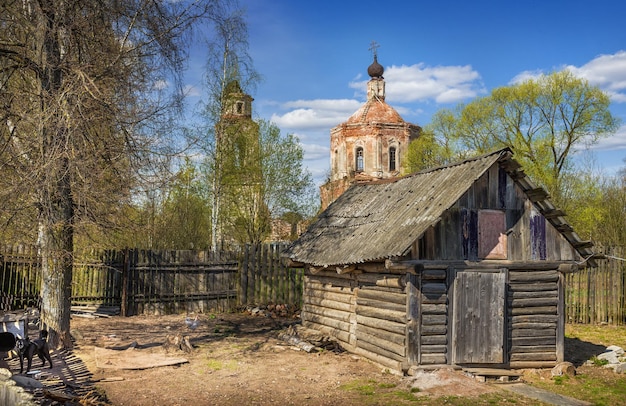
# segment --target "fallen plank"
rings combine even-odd
[[[115,350],[98,347],[94,347],[96,366],[103,369],[146,369],[164,366],[168,366],[181,364],[189,362],[186,358],[170,356],[159,351],[154,351],[150,349],[138,349],[133,347],[123,350]]]

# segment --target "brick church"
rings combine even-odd
[[[367,69],[370,79],[367,84],[367,101],[343,123],[330,130],[330,180],[320,188],[322,210],[335,200],[354,182],[370,182],[399,177],[403,172],[403,160],[410,142],[418,137],[422,127],[404,121],[395,109],[385,102],[385,82],[383,77],[384,67],[378,63],[376,52],[374,52],[374,61]]]

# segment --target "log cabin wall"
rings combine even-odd
[[[557,361],[563,361],[564,344],[563,291],[563,275],[556,269],[535,270],[531,269],[510,269],[507,296],[508,349],[510,356],[510,368],[546,368],[554,366]]]
[[[446,266],[442,268],[426,268],[419,274],[420,282],[419,310],[420,314],[419,333],[419,352],[418,365],[449,364],[448,345],[450,340],[448,294],[448,271]]]
[[[353,348],[355,343],[354,332],[356,298],[354,293],[356,282],[352,274],[341,275],[334,272],[322,271],[312,274],[308,269],[305,273],[304,286],[304,301],[301,315],[302,325],[309,328],[314,329],[337,339],[342,346],[349,350]]]
[[[304,295],[304,304],[301,316],[303,326],[322,332],[336,339],[346,349],[399,372],[406,368],[407,347],[406,343],[407,331],[407,296],[405,292],[405,276],[361,271],[343,274],[331,271],[318,271],[313,273],[308,270],[305,274]]]
[[[369,274],[365,273],[357,276],[359,280],[359,287],[356,291],[356,324],[355,328],[356,344],[354,352],[397,371],[405,370],[407,350],[406,338],[407,334],[407,298],[404,287],[404,281],[402,277],[379,274]]]

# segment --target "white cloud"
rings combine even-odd
[[[587,79],[591,84],[599,87],[611,95],[612,101],[620,103],[626,102],[626,51],[621,50],[614,54],[606,55],[600,55],[581,67],[567,66],[567,69],[571,70],[577,76]]]
[[[531,79],[536,79],[545,74],[542,70],[535,70],[533,71],[524,71],[515,76],[514,78],[509,81],[508,85],[516,85]]]
[[[153,88],[156,90],[162,90],[168,88],[170,84],[169,83],[168,81],[164,80],[158,80],[153,83]]]
[[[320,159],[329,160],[330,154],[330,149],[326,146],[316,144],[304,143],[300,145],[302,145],[305,155],[304,160],[316,160]]]
[[[352,112],[360,107],[360,102],[350,99],[317,99],[313,100],[300,100],[287,102],[282,105],[282,107],[287,109],[296,108],[312,108],[320,110],[335,111]]]
[[[580,67],[569,65],[559,68],[558,70],[569,69],[575,76],[585,79],[592,85],[598,87],[610,95],[613,102],[620,103],[626,103],[626,51],[621,50],[614,54],[604,55],[600,55]],[[540,70],[534,71],[524,71],[514,77],[509,84],[517,84],[529,79],[537,78],[546,73]]]
[[[437,103],[457,103],[477,96],[486,92],[479,73],[472,69],[471,65],[459,66],[442,66],[430,67],[422,63],[409,66],[405,65],[397,66],[393,65],[385,69],[386,93],[387,101],[391,103],[402,103],[433,100]],[[366,81],[354,81],[350,83],[350,87],[360,90],[366,89]]]
[[[622,125],[615,134],[607,138],[602,138],[596,143],[591,145],[589,149],[597,151],[607,151],[626,150],[626,125]]]
[[[330,99],[318,99],[316,100],[298,100],[285,103],[281,107],[290,111],[284,114],[273,114],[270,119],[281,128],[290,129],[324,129],[328,130],[344,121],[360,107],[361,103],[355,100],[341,99],[334,100]]]

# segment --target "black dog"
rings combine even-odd
[[[30,341],[28,337],[23,339],[18,339],[16,345],[17,350],[20,361],[20,375],[23,371],[24,357],[27,357],[27,373],[30,371],[32,363],[32,358],[36,353],[42,361],[42,369],[45,365],[45,361],[48,360],[51,369],[53,367],[49,351],[47,340],[48,331],[42,330],[40,334],[40,338]]]

